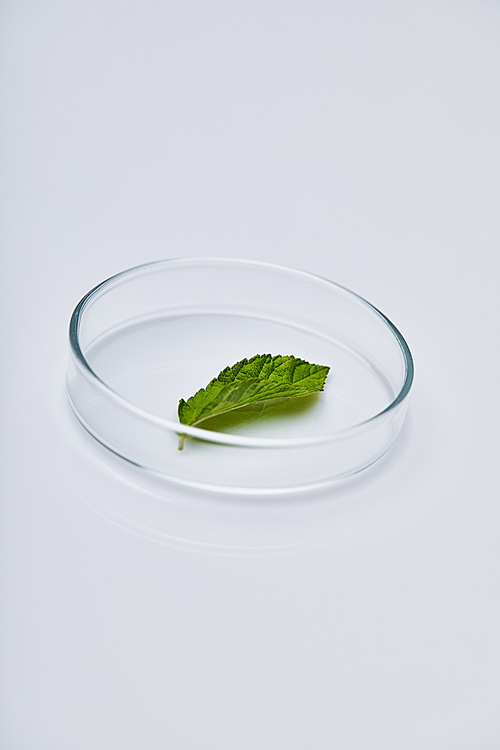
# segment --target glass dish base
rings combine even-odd
[[[327,484],[363,469],[385,453],[398,433],[406,410],[406,398],[401,398],[401,390],[407,385],[409,354],[398,331],[377,311],[356,295],[332,283],[305,273],[252,262],[206,259],[202,261],[166,261],[125,272],[103,284],[83,299],[73,318],[73,342],[68,373],[69,398],[78,417],[91,434],[117,454],[142,467],[181,484],[219,491],[253,493],[279,493]],[[323,392],[302,398],[262,402],[203,424],[203,428],[185,428],[177,422],[178,399],[190,397],[226,367],[246,357],[264,353],[293,355],[331,368]],[[211,294],[183,295],[193,278],[204,278],[212,273]],[[254,294],[259,280],[278,274],[272,298]],[[297,292],[286,288],[291,279],[294,287],[303,283],[303,307],[297,305]],[[222,282],[213,294],[214,279],[222,278],[233,293],[224,298]],[[333,324],[323,315],[323,306],[330,303]],[[179,435],[186,432],[183,450],[179,450]],[[249,270],[256,276],[251,285]]]

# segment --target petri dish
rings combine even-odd
[[[147,471],[182,485],[220,492],[255,494],[284,493],[328,485],[365,469],[386,453],[399,433],[406,414],[413,377],[413,360],[405,339],[387,317],[359,295],[331,281],[300,270],[249,260],[220,258],[167,259],[123,271],[94,287],[76,306],[69,325],[70,350],[67,374],[67,390],[74,413],[91,435],[110,451]],[[197,428],[179,424],[177,413],[179,398],[187,399],[226,367],[246,357],[264,353],[290,355],[331,367],[323,392],[302,399],[267,401]],[[180,434],[186,435],[183,451],[178,449]]]

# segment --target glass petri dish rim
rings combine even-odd
[[[299,269],[265,261],[219,257],[182,257],[152,261],[126,269],[109,277],[90,290],[77,304],[70,318],[69,329],[70,350],[81,373],[116,403],[145,420],[155,424],[178,435],[182,434],[217,444],[254,448],[290,448],[330,442],[345,438],[355,432],[381,419],[405,400],[411,389],[414,377],[414,363],[408,344],[401,333],[388,317],[359,294],[323,276]],[[79,337],[82,318],[87,308],[98,295],[105,294],[124,279],[130,276],[144,274],[155,268],[166,267],[170,265],[194,265],[201,263],[225,263],[229,265],[252,266],[291,274],[304,279],[329,286],[356,299],[371,312],[376,314],[384,325],[390,330],[402,352],[405,369],[403,385],[392,401],[381,411],[364,420],[344,428],[319,435],[300,438],[269,438],[247,437],[207,430],[199,427],[193,427],[169,420],[139,407],[125,398],[105,382],[93,369],[87,360],[82,350]],[[70,402],[73,403],[69,393]]]

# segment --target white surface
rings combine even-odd
[[[498,264],[500,15],[496,2],[265,3],[49,2],[38,4],[5,0],[1,26],[2,344],[1,663],[0,744],[6,750],[80,750],[301,748],[495,750],[500,746],[500,508],[498,500]],[[120,269],[164,256],[220,255],[266,259],[320,273],[361,293],[393,319],[412,347],[417,375],[408,423],[394,452],[376,468],[328,493],[264,503],[192,495],[140,484],[140,478],[106,456],[79,432],[66,410],[63,389],[67,322],[75,302],[93,285]]]

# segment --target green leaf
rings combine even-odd
[[[328,366],[313,364],[293,356],[263,354],[254,356],[250,359],[244,359],[225,369],[205,387],[186,400],[180,399],[178,410],[179,421],[183,424],[197,426],[206,420],[255,403],[267,400],[302,397],[323,390],[325,380],[330,369]],[[179,450],[183,447],[184,436],[180,436]]]

